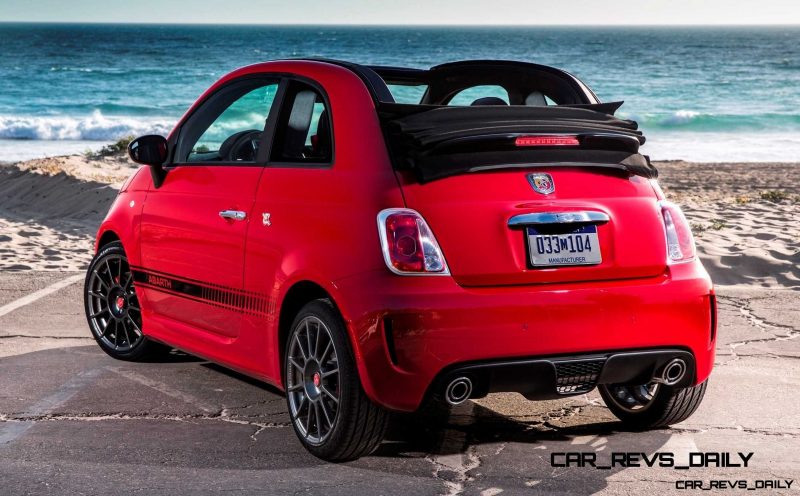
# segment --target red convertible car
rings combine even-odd
[[[412,412],[431,402],[454,405],[498,391],[517,392],[530,400],[584,394],[597,387],[610,410],[632,430],[665,426],[687,419],[700,404],[714,360],[716,313],[713,285],[697,256],[689,225],[679,207],[666,200],[656,181],[657,171],[638,150],[644,139],[635,122],[613,117],[621,102],[603,103],[578,78],[555,68],[520,62],[472,61],[443,64],[427,70],[364,66],[332,60],[285,60],[252,65],[227,74],[200,97],[167,138],[145,135],[129,144],[131,159],[145,165],[126,181],[97,234],[96,253],[85,281],[85,307],[90,329],[103,351],[118,359],[137,360],[166,347],[180,349],[267,382],[285,391],[294,430],[310,452],[326,460],[346,460],[368,454],[380,444],[391,411]]]

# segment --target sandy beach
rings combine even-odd
[[[796,173],[800,164],[788,163],[697,163],[672,161],[655,163],[660,173],[659,181],[668,198],[682,206],[692,226],[700,256],[716,285],[732,290],[783,289],[800,290],[800,179]],[[12,277],[47,277],[46,273],[81,273],[90,263],[95,233],[124,180],[138,167],[122,153],[95,155],[75,155],[38,159],[17,163],[0,163],[0,272],[6,272]]]
[[[669,198],[682,206],[692,225],[701,258],[717,285],[743,285],[773,288],[800,288],[800,225],[797,221],[800,210],[800,181],[797,163],[722,163],[704,164],[675,161],[656,163],[660,173],[660,183]],[[90,261],[93,236],[121,184],[137,167],[125,157],[118,155],[90,156],[77,155],[40,159],[0,166],[0,270],[82,270]]]

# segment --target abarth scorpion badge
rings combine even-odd
[[[553,193],[555,189],[554,181],[551,175],[547,173],[533,173],[528,175],[528,180],[534,190],[539,193],[547,195]]]

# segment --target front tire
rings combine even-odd
[[[343,321],[329,300],[322,299],[313,301],[304,306],[295,318],[285,346],[285,378],[287,403],[294,430],[304,447],[314,455],[324,460],[337,462],[351,460],[367,455],[374,451],[383,439],[388,423],[388,412],[371,402],[363,390],[352,354]]]
[[[120,242],[111,242],[100,249],[90,264],[84,284],[84,301],[86,317],[94,338],[104,352],[116,359],[132,361],[144,360],[164,351],[164,346],[147,339],[142,332],[142,318],[140,305],[136,294],[132,275],[125,252]]]
[[[697,410],[705,394],[708,380],[692,387],[682,388],[655,383],[637,386],[619,385],[599,385],[599,391],[609,410],[623,422],[626,426],[635,430],[644,430],[669,426],[686,420]]]

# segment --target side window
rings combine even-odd
[[[502,86],[486,85],[481,86],[476,86],[464,89],[459,92],[449,101],[448,105],[459,106],[469,106],[475,103],[476,100],[492,98],[502,100],[507,106],[509,102],[508,92]],[[498,101],[496,104],[503,104]],[[489,104],[488,102],[483,104]]]
[[[273,162],[305,163],[314,164],[328,164],[332,162],[333,154],[333,139],[330,113],[324,98],[315,88],[304,83],[293,81],[288,88],[277,126],[270,159]]]
[[[183,127],[176,152],[176,163],[208,162],[255,162],[267,118],[278,88],[278,81],[249,80],[234,84],[219,91],[199,108]]]

